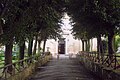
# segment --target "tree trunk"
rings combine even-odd
[[[100,50],[101,56],[103,53],[103,44],[101,38],[100,39]]]
[[[23,44],[19,45],[19,60],[23,60],[24,59],[25,49],[25,42],[24,40]],[[20,62],[20,66],[23,66],[24,65],[23,62]]]
[[[43,52],[45,52],[45,48],[47,39],[44,40],[43,48]]]
[[[40,54],[41,46],[41,41],[43,40],[38,40],[38,54]]]
[[[97,53],[98,53],[97,57],[100,58],[100,42],[101,38],[100,34],[97,38]]]
[[[19,60],[23,60],[24,59],[25,49],[25,40],[22,45],[19,45],[19,51],[20,55],[19,56]]]
[[[101,56],[102,62],[104,58],[104,56],[103,45],[102,40],[100,35],[99,37],[100,41],[99,48],[99,52]]]
[[[36,36],[35,39],[34,47],[33,54],[34,56],[36,54],[37,42],[38,36]]]
[[[89,50],[88,49],[87,40],[85,40],[85,51]]]
[[[2,25],[2,23],[3,25],[2,20],[0,20],[0,35],[3,34],[3,30]]]
[[[90,40],[88,40],[87,49],[87,51],[90,51]]]
[[[82,51],[84,51],[84,40],[82,40]]]
[[[5,65],[12,64],[12,54],[13,42],[9,42],[11,43],[5,45]],[[12,74],[12,69],[13,71],[12,66],[9,66],[7,72],[8,70],[8,73]]]
[[[31,57],[32,56],[32,52],[33,42],[33,38],[31,38],[30,40],[29,38],[28,50],[28,56]]]
[[[108,52],[111,57],[114,53],[113,46],[113,44],[114,32],[114,31],[110,32],[109,31],[108,38]]]

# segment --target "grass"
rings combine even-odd
[[[0,67],[3,67],[4,66],[4,62],[5,58],[4,51],[0,51]],[[17,52],[13,52],[12,55],[13,55],[12,58],[13,60],[12,61],[13,63],[18,61],[19,59],[18,55],[19,57],[19,53]],[[27,54],[25,54],[25,58],[27,58]]]

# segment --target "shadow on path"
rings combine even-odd
[[[29,80],[98,80],[100,79],[96,79],[94,76],[89,73],[88,72],[79,62],[76,58],[72,59],[66,58],[63,58],[59,59],[54,59],[49,62],[46,66],[38,67],[37,71],[35,71],[37,72],[33,74]]]

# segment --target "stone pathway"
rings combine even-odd
[[[58,59],[60,60],[55,59],[51,60],[46,66],[38,67],[37,71],[35,71],[37,72],[33,74],[29,80],[100,80],[94,77],[94,76],[89,73],[88,72],[79,62],[78,60],[74,58],[75,59],[63,58]]]

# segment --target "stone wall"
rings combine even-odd
[[[26,68],[20,72],[19,72],[16,74],[7,79],[8,80],[24,80],[29,77],[32,73],[34,73],[38,66],[41,66],[47,63],[52,57],[52,55],[48,55],[43,58],[37,59],[40,60],[30,64],[29,67]]]
[[[78,58],[81,64],[83,64],[86,69],[91,72],[97,77],[98,77],[102,80],[120,80],[120,70],[114,70],[110,68],[100,65],[102,64],[96,63],[85,58],[81,56],[78,56]]]

